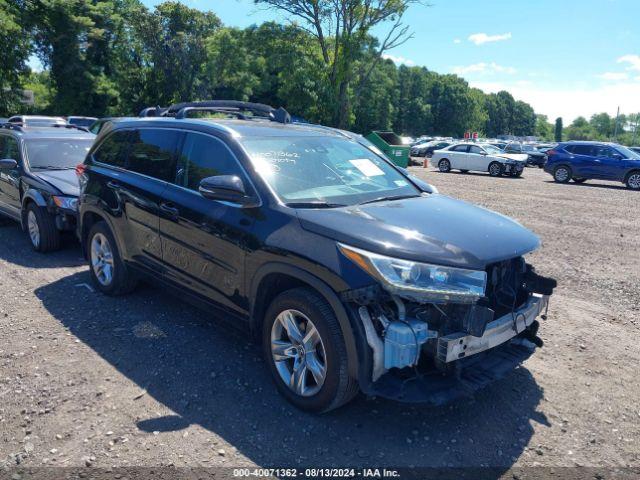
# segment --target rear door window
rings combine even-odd
[[[466,152],[468,147],[467,145],[459,145],[454,147],[450,150],[457,152]]]
[[[572,153],[578,155],[583,155],[587,156],[592,155],[592,146],[588,145],[576,145],[568,147],[565,149]]]
[[[176,151],[181,134],[181,132],[173,130],[159,129],[150,128],[148,129],[138,129],[131,132],[131,146],[129,151],[127,169],[144,175],[166,181],[173,181],[176,169]]]
[[[108,165],[124,168],[126,165],[128,151],[130,144],[130,131],[121,130],[113,133],[105,139],[93,154],[93,159],[98,162]]]
[[[474,145],[470,147],[469,152],[469,153],[476,154],[480,154],[484,153],[484,150],[477,146]]]
[[[232,153],[222,141],[208,135],[188,132],[185,138],[181,152],[176,180],[176,184],[197,191],[201,180],[207,177],[222,175],[236,175],[243,179],[246,187],[248,185],[241,167]]]

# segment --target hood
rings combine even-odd
[[[522,255],[536,249],[540,243],[538,237],[518,223],[500,214],[440,194],[433,194],[427,196],[333,209],[299,209],[297,214],[303,228],[346,244],[384,255],[422,262],[475,269],[483,269],[489,264]]]
[[[497,154],[493,156],[510,160],[519,161],[525,161],[529,158],[527,154],[509,154],[505,153],[503,154]]]
[[[62,194],[72,196],[79,196],[79,185],[77,176],[74,169],[68,169],[66,170],[49,170],[32,172],[34,175],[58,189]]]

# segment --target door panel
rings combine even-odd
[[[164,193],[160,211],[160,230],[164,264],[171,279],[235,312],[245,314],[247,306],[242,301],[242,293],[245,251],[254,221],[255,209],[204,198],[197,190],[200,180],[209,176],[227,174],[238,175],[243,181],[246,188],[250,188],[250,184],[233,155],[221,140],[205,134],[190,132],[185,137],[179,160],[175,184],[170,184]]]
[[[455,169],[468,169],[468,157],[466,152],[468,147],[465,145],[460,145],[462,146],[457,146],[450,150],[451,154],[450,153],[451,163],[451,167]]]
[[[617,180],[621,179],[622,164],[623,160],[613,157],[617,152],[609,146],[595,146],[593,149],[593,172],[589,172],[592,177],[611,180]]]
[[[470,146],[469,151],[467,155],[468,160],[467,162],[469,170],[482,171],[484,172],[488,170],[487,156],[482,154],[484,150],[477,146]]]
[[[22,165],[22,156],[20,152],[19,144],[17,140],[10,136],[0,136],[0,159],[12,158],[18,162],[18,166],[14,169],[0,171],[0,208],[13,217],[20,218],[21,205],[19,188]]]

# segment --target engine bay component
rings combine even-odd
[[[423,344],[432,336],[436,336],[435,331],[431,334],[428,328],[428,323],[417,320],[410,319],[405,321],[394,321],[390,323],[385,332],[384,345],[384,365],[386,369],[394,368],[403,368],[409,366],[416,365],[420,357],[420,350]]]

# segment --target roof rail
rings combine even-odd
[[[209,111],[234,115],[244,119],[249,118],[241,113],[244,112],[249,112],[280,123],[291,123],[291,116],[285,109],[281,107],[277,109],[265,104],[256,103],[231,100],[208,100],[210,101],[190,102],[186,102],[175,104],[165,108],[159,106],[155,107],[147,107],[140,112],[140,117],[174,117],[178,119],[186,118],[186,114],[190,111]]]

